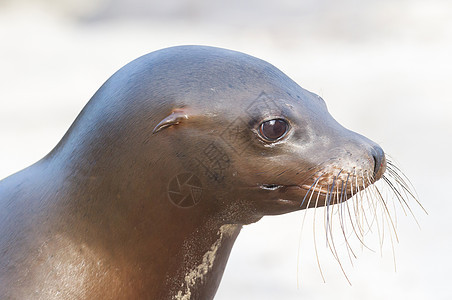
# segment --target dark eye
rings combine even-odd
[[[275,119],[267,121],[266,121],[262,123],[261,124],[259,128],[259,132],[261,136],[265,139],[269,141],[275,141],[281,138],[287,133],[289,125],[288,124],[285,120],[281,119]]]

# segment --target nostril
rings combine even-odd
[[[383,167],[385,154],[382,148],[378,146],[374,146],[372,150],[372,154],[374,161],[374,169],[373,176],[374,180],[378,180],[377,176],[379,172]]]

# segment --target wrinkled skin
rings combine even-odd
[[[322,98],[303,89],[280,71],[266,62],[241,53],[211,47],[186,46],[164,49],[141,57],[122,68],[101,87],[82,111],[58,145],[42,160],[0,182],[0,298],[30,299],[212,299],[219,285],[230,251],[242,225],[258,221],[262,216],[286,213],[314,205],[304,200],[314,182],[318,180],[318,192],[324,193],[333,182],[351,174],[369,174],[371,183],[381,177],[385,162],[383,151],[370,140],[343,127],[332,118]],[[180,174],[193,174],[199,187],[195,205],[177,206],[171,198],[172,180]],[[272,119],[284,119],[289,125],[284,137],[275,142],[266,141],[259,133],[260,123]],[[322,197],[318,206],[325,205],[328,198]],[[340,202],[352,195],[346,190]]]

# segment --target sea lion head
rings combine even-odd
[[[112,178],[141,198],[148,198],[162,209],[176,210],[180,215],[202,210],[202,215],[211,215],[225,223],[245,224],[256,221],[265,215],[281,214],[309,207],[329,205],[344,201],[380,178],[385,170],[385,156],[383,150],[372,141],[343,127],[331,116],[323,99],[301,87],[270,63],[242,53],[218,48],[198,46],[180,46],[154,52],[137,59],[121,69],[108,80],[93,97],[60,144],[70,143],[72,147],[58,147],[54,152],[71,149],[70,158],[75,161],[78,152],[89,163],[81,164],[86,168],[97,168],[97,177],[103,169],[116,173]],[[84,127],[77,125],[82,118]]]

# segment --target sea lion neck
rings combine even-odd
[[[29,181],[29,176],[36,180],[27,182],[34,187],[47,186],[39,195],[35,190],[33,208],[36,212],[41,204],[39,199],[45,199],[45,209],[53,213],[44,215],[39,222],[46,229],[44,234],[40,233],[39,238],[44,242],[39,245],[39,251],[29,251],[31,265],[26,278],[27,282],[38,282],[46,269],[58,270],[59,284],[67,280],[67,286],[85,286],[79,290],[59,290],[66,296],[75,295],[79,298],[93,299],[98,294],[113,298],[119,295],[123,298],[178,299],[210,299],[217,289],[233,244],[241,229],[240,225],[225,225],[212,214],[208,214],[201,208],[177,209],[166,199],[155,198],[151,192],[146,196],[140,196],[137,191],[143,189],[126,182],[119,186],[110,185],[111,178],[98,179],[61,169],[58,175],[54,172],[58,162],[56,155],[52,160],[43,160],[11,177],[10,182]],[[153,289],[154,281],[167,286],[163,289]],[[97,282],[96,287],[92,289],[86,288],[88,282]],[[42,291],[49,299],[53,299],[49,291]],[[40,177],[30,176],[40,173]]]

